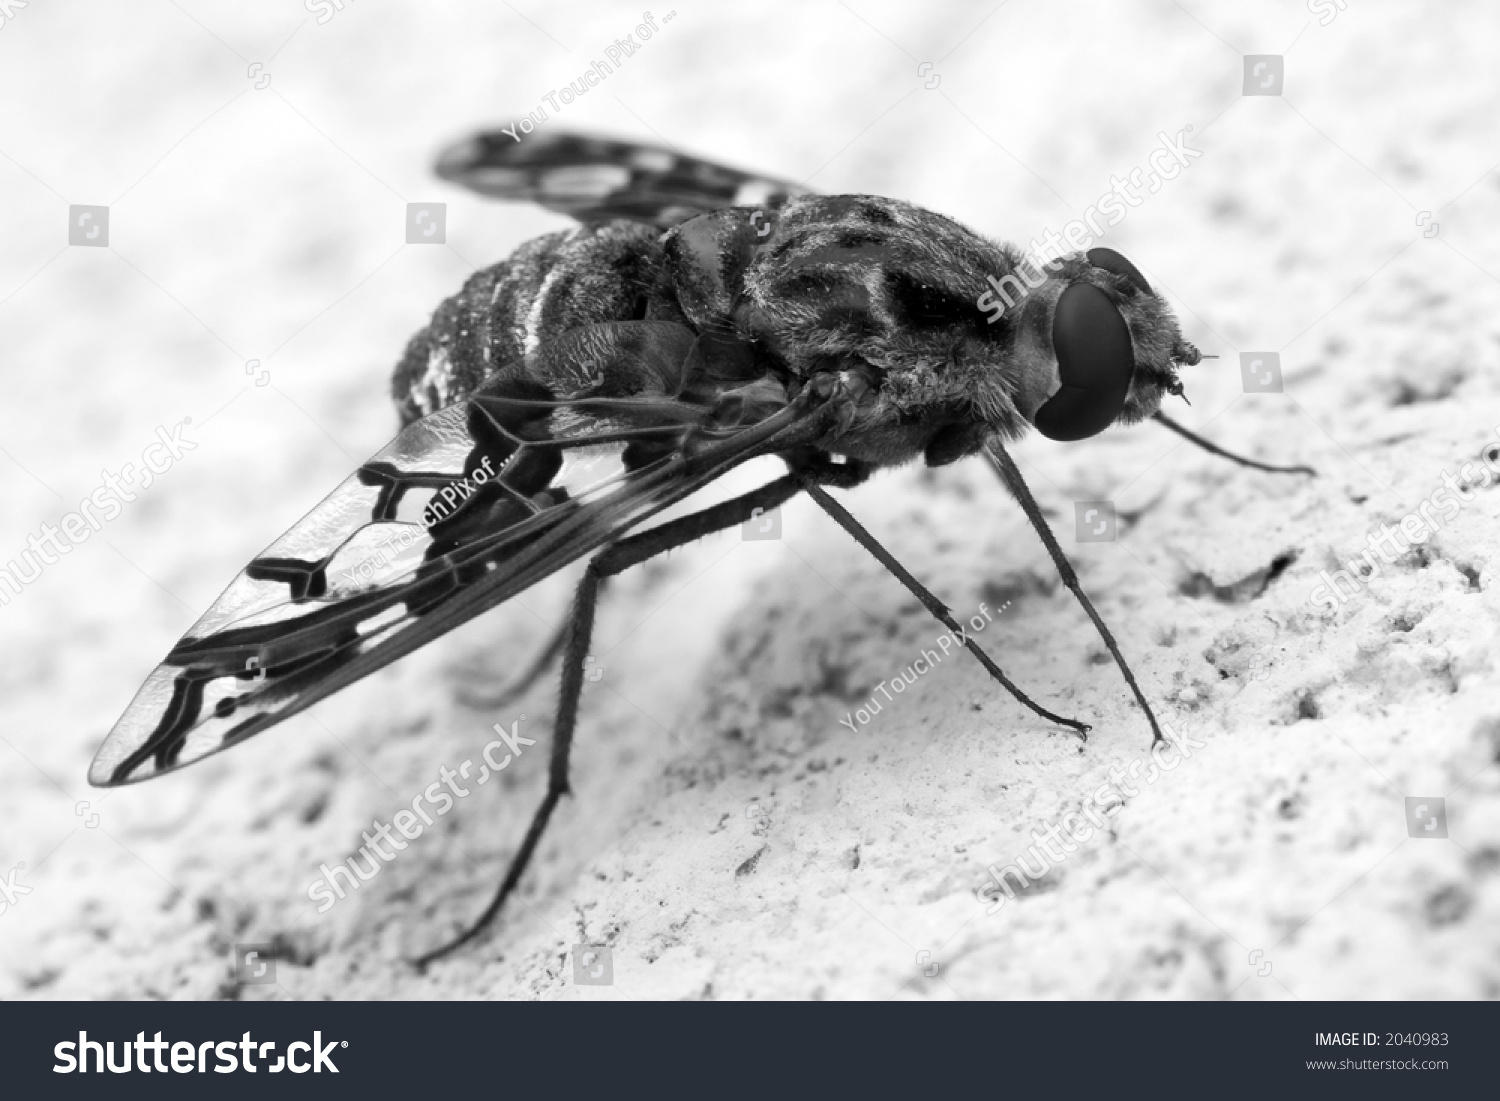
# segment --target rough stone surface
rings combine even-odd
[[[1477,7],[1439,21],[1400,4],[1354,4],[1323,27],[1299,5],[1005,5],[755,7],[685,5],[604,84],[543,123],[646,137],[841,190],[896,194],[1012,240],[1060,228],[1185,125],[1202,157],[1140,202],[1107,238],[1168,292],[1191,340],[1220,357],[1188,372],[1183,422],[1256,457],[1316,465],[1316,480],[1248,472],[1203,454],[1151,424],[1070,446],[1029,439],[1017,452],[1025,472],[1152,701],[1197,748],[1171,771],[1151,773],[1149,729],[1098,639],[1020,515],[982,465],[890,472],[842,499],[964,618],[1005,607],[976,638],[1037,701],[1095,726],[1087,744],[1028,713],[955,654],[887,702],[878,691],[941,634],[913,599],[806,501],[785,508],[779,541],[721,535],[616,580],[601,614],[569,799],[513,906],[480,942],[422,974],[403,963],[483,908],[542,791],[551,682],[503,712],[482,703],[542,642],[569,595],[565,576],[245,746],[160,782],[106,793],[84,786],[88,758],[145,673],[238,568],[391,434],[384,380],[408,336],[469,271],[561,221],[456,193],[427,175],[433,149],[467,127],[531,110],[640,19],[638,9],[591,3],[522,20],[503,6],[423,8],[361,0],[327,23],[221,3],[175,6],[31,5],[0,37],[0,93],[29,106],[0,125],[1,560],[188,415],[197,446],[96,534],[0,608],[0,876],[20,863],[26,893],[0,915],[0,998],[1474,998],[1500,994],[1499,488],[1473,486],[1459,512],[1328,616],[1309,601],[1319,581],[1500,441],[1500,190],[1495,27]],[[324,916],[306,895],[315,877],[518,716],[537,744]],[[1134,787],[1101,830],[994,912],[975,895],[1052,823],[1091,800],[1113,773]],[[60,248],[66,203],[111,204],[111,249]],[[403,203],[447,201],[450,248],[403,247]],[[1286,54],[1286,96],[1241,98],[1241,51]],[[1075,544],[1073,502],[1107,499],[1120,511],[1115,542]],[[1237,353],[1279,350],[1286,392],[1243,394]],[[278,944],[275,985],[237,983],[229,946]],[[1445,801],[1447,840],[1409,836],[1406,796]],[[613,986],[574,985],[574,945],[610,947]],[[776,473],[765,464],[737,473],[727,493]],[[271,58],[269,88],[245,74],[254,58]],[[934,88],[911,58],[938,58]]]

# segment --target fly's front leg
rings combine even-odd
[[[1080,603],[1098,631],[1148,720],[1153,733],[1153,745],[1164,740],[1158,721],[1112,635],[1081,586],[1075,571],[1064,553],[1013,460],[995,438],[985,446],[985,456],[1021,506],[1027,518],[1041,539],[1066,586]]]
[[[1050,721],[1073,729],[1085,738],[1091,728],[1086,724],[1057,715],[1033,701],[1010,680],[990,657],[971,639],[967,638],[948,608],[912,575],[846,510],[816,484],[820,480],[816,474],[802,474],[803,487],[814,500],[923,603],[925,607],[957,637],[962,638],[966,649],[977,658],[991,676],[1004,686],[1018,702]]]

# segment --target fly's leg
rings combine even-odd
[[[1086,739],[1090,727],[1086,724],[1054,714],[1031,699],[1015,685],[974,641],[966,637],[946,606],[909,573],[854,517],[816,484],[815,476],[803,475],[803,487],[816,502],[922,602],[932,615],[963,640],[965,646],[994,678],[1006,688],[1016,700],[1047,720],[1073,729]]]
[[[1081,604],[1098,631],[1145,714],[1153,732],[1153,746],[1164,739],[1155,715],[1111,633],[1082,589],[1074,569],[1062,550],[1013,460],[995,438],[985,446],[985,455],[1020,505],[1027,518],[1039,535],[1063,581]]]
[[[590,561],[579,584],[565,630],[563,666],[558,711],[554,732],[546,792],[493,900],[476,921],[452,941],[414,961],[419,968],[451,952],[473,939],[495,918],[524,873],[562,795],[569,794],[568,764],[599,590],[603,580],[665,552],[751,519],[756,509],[768,510],[786,502],[802,488],[799,479],[791,474],[734,499],[624,539],[603,550]]]
[[[1246,458],[1229,451],[1187,429],[1159,411],[1152,417],[1171,430],[1207,452],[1230,460],[1243,466],[1268,472],[1283,473],[1299,473],[1316,476],[1316,470],[1306,465],[1286,466],[1268,464]]]

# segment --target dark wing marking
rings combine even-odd
[[[793,401],[771,380],[715,382],[690,331],[661,323],[622,323],[565,333],[583,350],[616,352],[588,390],[558,397],[532,378],[498,372],[468,399],[414,422],[245,568],[154,670],[102,746],[90,770],[90,782],[106,787],[146,779],[239,743],[491,608],[691,493],[747,458],[807,443],[822,431],[821,403],[809,386]]]
[[[748,173],[651,145],[598,138],[541,126],[533,132],[482,131],[450,147],[441,154],[435,169],[441,178],[462,184],[480,194],[511,200],[529,200],[582,221],[627,218],[651,223],[665,229],[697,215],[732,206],[773,204],[810,191],[801,185]]]

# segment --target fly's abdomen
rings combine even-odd
[[[663,270],[660,231],[639,222],[613,221],[547,235],[522,244],[508,259],[475,273],[458,293],[440,304],[428,325],[412,338],[393,375],[393,393],[403,425],[469,396],[485,378],[509,363],[521,372],[540,345],[573,328],[602,322],[650,319],[682,320]]]

